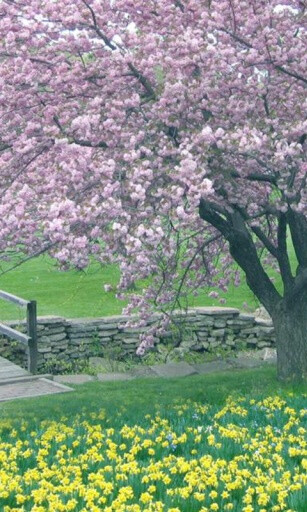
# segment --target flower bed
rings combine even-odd
[[[1,421],[0,464],[0,510],[4,512],[22,511],[43,512],[79,511],[86,512],[183,512],[210,511],[259,512],[272,511],[303,512],[306,501],[307,466],[306,433],[306,411],[303,407],[303,398],[289,395],[286,399],[277,396],[259,400],[243,398],[229,398],[223,408],[190,402],[155,411],[152,415],[147,415],[137,425],[129,420],[129,414],[123,409],[111,419],[105,412],[81,415],[71,418],[62,418],[61,422],[47,421],[31,424],[8,420]]]

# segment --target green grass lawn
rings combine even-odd
[[[121,313],[124,303],[115,298],[115,291],[105,292],[103,288],[104,284],[110,284],[115,288],[119,280],[119,269],[113,265],[102,267],[97,263],[93,263],[86,271],[77,271],[73,270],[62,272],[58,270],[54,261],[45,255],[29,261],[12,271],[0,276],[0,289],[12,293],[29,300],[38,300],[38,315],[56,315],[68,318],[105,316]],[[258,307],[258,302],[244,281],[238,289],[232,285],[227,293],[221,293],[221,297],[227,298],[226,306],[241,308],[245,302],[252,311]],[[20,319],[24,318],[24,310],[0,300],[0,320]],[[208,297],[208,290],[202,290],[198,297],[189,297],[189,306],[213,306],[220,305],[218,301]],[[281,288],[280,276],[275,276],[279,288]]]
[[[0,276],[0,288],[29,300],[36,300],[38,305],[38,315],[56,315],[69,318],[78,317],[90,317],[105,316],[120,313],[124,304],[115,298],[115,292],[105,292],[103,286],[108,283],[115,285],[119,280],[119,271],[114,265],[102,268],[96,263],[84,271],[71,270],[66,272],[59,271],[54,261],[47,256],[42,256],[25,263],[11,272]],[[0,318],[5,320],[23,318],[24,313],[23,309],[0,300]]]
[[[259,369],[249,370],[242,370],[205,375],[197,375],[184,378],[174,378],[170,379],[154,378],[140,379],[122,382],[118,381],[108,383],[92,382],[74,387],[78,392],[38,398],[18,400],[0,404],[0,416],[12,418],[18,420],[41,421],[46,419],[57,420],[63,415],[75,416],[82,410],[88,413],[97,412],[102,408],[106,410],[109,417],[114,419],[122,408],[126,409],[125,420],[130,421],[138,420],[151,411],[154,406],[168,407],[182,401],[192,400],[198,402],[222,405],[229,394],[243,395],[249,397],[260,397],[269,394],[294,392],[299,393],[307,392],[307,384],[292,386],[278,383],[275,370],[272,366]]]
[[[125,382],[104,383],[94,382],[78,386],[75,393],[71,393],[17,401],[0,405],[0,450],[2,469],[0,467],[0,510],[4,512],[30,511],[45,512],[64,512],[70,510],[77,512],[201,512],[255,512],[278,511],[305,512],[306,501],[304,448],[306,429],[306,386],[282,386],[277,383],[274,368],[267,367],[262,369],[194,376],[180,379],[147,379]]]

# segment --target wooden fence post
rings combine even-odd
[[[38,349],[37,342],[37,306],[36,301],[32,300],[27,305],[27,331],[30,338],[28,348],[28,367],[29,371],[33,374],[37,372]]]

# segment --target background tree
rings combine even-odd
[[[137,279],[153,276],[152,285],[141,295],[132,295],[130,309],[138,307],[144,319],[152,307],[165,312],[162,328],[166,326],[172,308],[180,304],[187,291],[218,284],[224,290],[232,279],[239,283],[238,266],[244,271],[248,285],[272,317],[276,332],[279,378],[303,377],[307,366],[307,250],[305,132],[303,109],[305,100],[306,34],[303,23],[304,3],[296,0],[63,0],[2,0],[0,6],[1,114],[0,151],[0,248],[4,258],[12,251],[36,253],[48,250],[64,265],[86,266],[92,254],[103,262],[118,261],[122,274],[120,288],[124,289]],[[281,274],[284,290],[280,293],[268,277],[266,265],[273,265]],[[288,251],[293,243],[298,266],[291,270]],[[140,345],[140,352],[154,341],[150,332]]]

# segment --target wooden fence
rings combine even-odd
[[[37,309],[36,300],[28,301],[4,291],[0,290],[0,298],[8,302],[10,302],[22,307],[26,308],[27,314],[27,334],[22,333],[4,324],[0,323],[0,332],[6,336],[14,339],[26,345],[28,350],[28,370],[32,373],[36,373],[37,369],[38,348],[37,345]]]

